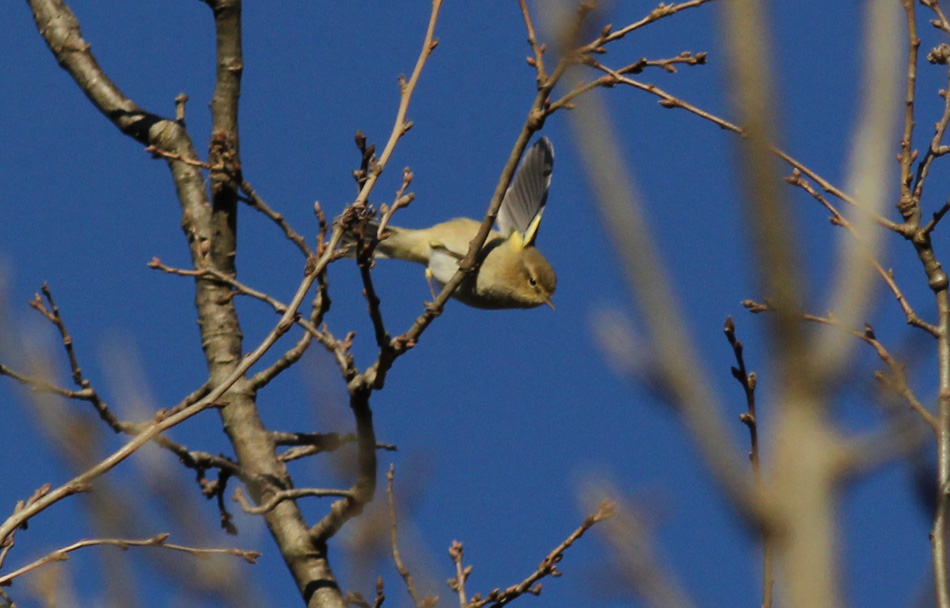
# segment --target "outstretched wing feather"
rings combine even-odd
[[[514,231],[526,234],[533,221],[543,210],[546,200],[553,170],[554,154],[553,145],[546,137],[542,137],[527,153],[504,198],[497,217],[497,222],[500,232],[507,237]]]

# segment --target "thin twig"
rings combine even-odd
[[[407,590],[416,608],[423,608],[428,604],[424,603],[431,598],[427,596],[424,601],[419,599],[413,579],[409,570],[402,561],[398,545],[397,523],[394,490],[394,466],[392,463],[387,473],[387,491],[391,537],[391,549],[394,563],[397,570],[404,582]]]
[[[931,9],[937,17],[937,19],[931,21],[931,24],[946,33],[950,34],[950,22],[941,8],[939,4],[939,0],[920,0],[921,4]]]
[[[282,214],[271,209],[246,180],[242,179],[240,182],[240,188],[246,197],[241,199],[245,201],[248,205],[262,213],[273,221],[284,233],[287,239],[291,241],[303,254],[306,257],[313,253],[307,244],[305,239],[291,227]]]
[[[762,482],[758,432],[758,420],[756,414],[755,390],[757,382],[757,375],[747,370],[743,353],[743,344],[737,338],[735,332],[735,324],[731,317],[727,317],[724,328],[724,332],[733,350],[737,365],[731,369],[733,377],[737,380],[742,387],[746,398],[746,404],[747,410],[739,416],[741,422],[748,428],[750,436],[750,448],[749,457],[753,471],[754,483],[762,489]],[[761,608],[768,608],[772,606],[774,548],[771,536],[763,533],[762,594]]]
[[[533,57],[528,58],[528,64],[535,68],[537,75],[537,83],[540,88],[547,79],[547,75],[544,64],[544,59],[545,45],[538,43],[534,28],[526,2],[526,0],[518,0],[527,31],[527,39],[533,53]]]
[[[900,144],[901,150],[899,157],[901,168],[900,184],[902,201],[910,199],[911,195],[911,166],[916,157],[916,153],[912,150],[913,130],[915,125],[914,116],[914,106],[915,102],[918,52],[921,41],[916,32],[915,0],[902,0],[905,10],[907,25],[908,52],[905,103],[904,128]]]
[[[250,514],[263,514],[272,510],[280,503],[286,500],[295,500],[305,497],[352,497],[352,493],[348,490],[311,488],[298,488],[283,490],[278,490],[271,493],[266,501],[257,506],[251,506],[245,497],[241,488],[236,488],[232,499],[240,504],[244,512]]]
[[[540,580],[548,576],[560,576],[560,571],[556,568],[563,558],[565,552],[593,526],[611,517],[614,512],[616,504],[605,499],[599,506],[596,512],[586,517],[583,523],[561,543],[544,558],[536,570],[519,583],[504,590],[494,590],[482,599],[477,599],[475,595],[470,603],[465,604],[465,608],[479,608],[490,604],[492,608],[499,608],[527,593],[536,594],[540,593]]]
[[[944,111],[934,128],[934,133],[926,153],[918,165],[910,201],[902,200],[900,210],[908,217],[919,217],[919,209],[916,216],[911,213],[918,208],[925,184],[934,160],[947,152],[946,148],[941,144],[950,122],[950,80],[948,80],[948,88],[942,91],[941,95],[944,99]],[[947,64],[947,59],[941,61],[948,66],[948,73],[950,73],[950,64]]]
[[[638,29],[684,10],[697,7],[713,0],[691,0],[673,5],[661,3],[643,18],[614,32],[608,25],[602,30],[598,38],[578,50],[583,53],[588,53],[600,48],[609,43],[622,38],[628,34]]]
[[[164,416],[144,425],[141,432],[112,454],[66,483],[47,493],[41,498],[8,517],[0,526],[0,543],[10,536],[13,531],[50,506],[72,494],[86,491],[93,480],[106,473],[164,431],[217,404],[219,399],[255,364],[292,325],[298,309],[317,276],[336,255],[336,249],[347,225],[347,220],[340,220],[334,230],[326,251],[319,259],[311,258],[307,266],[307,271],[288,308],[276,325],[255,349],[246,355],[225,378],[204,397],[195,403],[174,412],[167,412]]]
[[[616,71],[598,62],[589,62],[592,66],[603,71],[609,75],[614,83],[627,85],[652,94],[660,98],[660,104],[666,108],[677,108],[685,110],[724,129],[742,136],[746,134],[743,128],[671,94],[655,85],[643,83],[620,74]],[[770,146],[771,152],[794,168],[798,170],[820,186],[824,190],[850,205],[863,209],[854,198],[841,190],[789,154],[774,146]],[[872,215],[874,221],[880,225],[902,235],[906,233],[905,226],[878,215]],[[598,83],[608,82],[601,79]]]
[[[457,593],[460,608],[468,608],[468,603],[466,597],[465,582],[472,572],[472,566],[467,567],[463,566],[463,559],[464,551],[462,543],[456,540],[451,543],[448,551],[456,569],[455,575],[447,581],[450,588]]]
[[[210,549],[191,547],[167,543],[170,534],[164,533],[148,539],[141,540],[129,539],[93,539],[78,541],[59,549],[20,568],[0,577],[0,586],[7,586],[16,578],[47,564],[69,559],[68,553],[90,546],[115,546],[125,550],[131,547],[155,547],[187,553],[197,557],[212,555],[231,555],[240,557],[252,564],[256,563],[257,559],[261,554],[256,551],[248,551],[230,548],[223,549],[219,548]]]
[[[842,326],[833,316],[824,317],[800,312],[800,318],[805,321],[823,324],[834,327],[859,339],[870,345],[875,351],[878,356],[888,367],[891,372],[890,382],[893,386],[896,393],[906,400],[911,409],[919,414],[926,424],[937,433],[938,425],[938,420],[918,399],[907,381],[904,365],[896,360],[878,340],[870,325],[866,325],[863,332]],[[771,312],[775,310],[773,305],[769,302],[761,303],[751,300],[743,300],[742,305],[752,313]]]
[[[903,311],[908,324],[926,331],[935,337],[939,335],[937,327],[919,317],[896,282],[892,271],[884,269],[876,259],[868,253],[868,260],[887,285]],[[801,188],[826,208],[832,215],[832,223],[845,229],[855,240],[860,240],[860,236],[844,215],[820,193],[816,191],[796,168],[790,177],[786,178],[785,182]]]

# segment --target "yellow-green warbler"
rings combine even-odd
[[[532,308],[544,304],[554,307],[551,298],[556,288],[556,275],[551,265],[534,246],[546,199],[553,169],[554,154],[553,145],[543,136],[527,153],[504,198],[497,216],[497,230],[492,231],[480,253],[481,264],[476,273],[466,277],[453,294],[455,298],[468,305],[483,309]],[[466,253],[482,222],[467,218],[456,218],[424,229],[410,229],[387,226],[386,233],[376,248],[377,256],[407,260],[425,265],[427,277],[441,286],[448,282],[458,269],[458,263]]]

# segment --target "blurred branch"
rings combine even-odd
[[[609,113],[599,97],[591,92],[571,115],[571,123],[588,178],[594,190],[602,223],[620,260],[629,291],[643,317],[655,355],[657,377],[666,391],[668,401],[681,416],[719,484],[735,507],[750,521],[759,521],[761,506],[752,486],[742,472],[744,468],[734,451],[730,434],[723,422],[719,401],[710,390],[712,386],[687,334],[682,314],[676,301],[652,234],[642,214],[640,201],[629,173],[622,163],[618,144],[608,121]]]
[[[889,197],[887,187],[894,134],[898,129],[897,113],[893,110],[901,102],[895,82],[900,81],[899,12],[893,0],[875,0],[866,4],[862,40],[863,71],[859,92],[860,105],[858,122],[849,150],[846,182],[848,190],[857,193],[857,201],[863,209],[853,210],[849,231],[852,238],[840,232],[837,236],[833,289],[822,309],[835,311],[846,328],[855,326],[865,321],[871,310],[875,269],[891,285],[876,260],[881,251],[883,234],[871,218],[883,214]],[[856,342],[840,340],[838,333],[821,328],[815,338],[813,364],[819,376],[819,385],[838,377],[848,364]],[[905,99],[905,131],[910,136],[913,119],[913,86],[909,83],[909,103]],[[915,81],[915,71],[909,68],[908,83]]]
[[[652,523],[645,512],[633,500],[621,500],[615,505],[613,517],[598,529],[599,536],[609,549],[610,559],[602,575],[607,581],[620,583],[635,594],[643,605],[655,608],[689,608],[696,605],[673,574],[655,545]],[[582,508],[587,508],[601,496],[619,497],[620,493],[609,480],[588,475],[577,493]]]
[[[346,496],[332,504],[328,513],[316,524],[311,527],[309,533],[316,542],[324,543],[339,531],[346,522],[362,513],[363,508],[374,498],[377,472],[376,439],[369,398],[372,392],[371,385],[361,376],[351,382],[350,393],[350,406],[354,416],[358,441],[358,458],[357,478]]]

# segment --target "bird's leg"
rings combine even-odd
[[[433,281],[433,271],[429,268],[425,268],[425,276],[431,292],[433,301],[437,298],[437,293]]]

